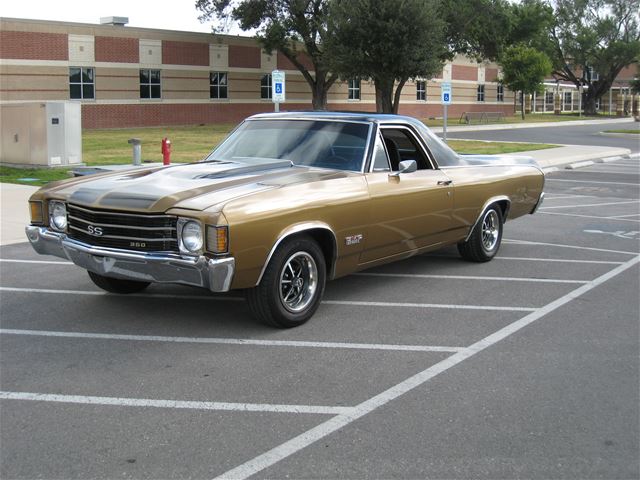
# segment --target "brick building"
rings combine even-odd
[[[282,54],[266,54],[253,38],[128,27],[119,23],[108,24],[91,24],[0,18],[0,104],[69,100],[82,103],[83,128],[107,128],[223,122],[235,122],[253,113],[273,110],[270,85],[270,72],[277,69],[286,71],[287,102],[280,108],[288,110],[307,110],[311,108],[311,90],[301,74]],[[402,92],[400,112],[422,118],[442,115],[439,84],[443,81],[451,82],[453,103],[448,109],[453,122],[465,111],[487,111],[514,114],[514,94],[498,85],[498,66],[487,62],[479,63],[459,56],[435,78],[408,82]],[[328,103],[331,110],[375,110],[375,90],[370,80],[356,80],[336,83],[329,92]]]

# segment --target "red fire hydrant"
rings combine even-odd
[[[167,138],[166,137],[162,139],[162,145],[163,165],[170,165],[171,147],[171,141]]]

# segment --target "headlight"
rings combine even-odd
[[[60,231],[64,231],[67,226],[67,215],[66,206],[63,202],[57,201],[49,202],[49,222],[51,227],[56,230]]]
[[[196,253],[202,249],[203,245],[203,237],[201,225],[197,221],[188,220],[183,222],[180,234],[180,242],[183,249],[190,253]]]

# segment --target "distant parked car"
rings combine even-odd
[[[127,293],[141,291],[151,283],[176,283],[203,287],[215,292],[245,290],[250,309],[258,319],[279,327],[294,327],[307,321],[320,305],[326,280],[456,243],[463,258],[481,263],[495,257],[500,245],[504,221],[535,212],[543,200],[544,174],[533,160],[520,156],[459,156],[416,119],[393,115],[334,113],[285,113],[255,115],[245,120],[203,161],[185,165],[147,168],[75,178],[45,186],[30,198],[31,222],[25,231],[36,252],[67,258],[87,271],[95,284],[108,292]]]

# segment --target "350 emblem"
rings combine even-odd
[[[92,225],[89,225],[87,228],[89,234],[90,234],[94,236],[102,236],[103,234],[103,229],[100,227],[96,227]]]

